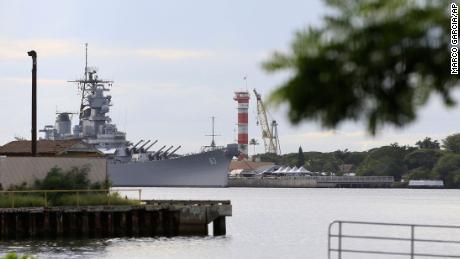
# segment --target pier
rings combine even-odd
[[[167,200],[144,200],[141,205],[131,206],[126,205],[110,206],[73,206],[51,207],[5,208],[0,209],[0,240],[35,238],[82,238],[105,237],[120,237],[129,236],[140,237],[194,235],[208,235],[208,224],[213,223],[213,234],[217,236],[226,234],[226,224],[225,217],[232,216],[232,207],[230,201],[189,201]]]

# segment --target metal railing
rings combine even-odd
[[[142,202],[148,205],[155,205],[159,204],[166,205],[171,205],[190,206],[190,205],[197,206],[204,206],[225,205],[231,205],[231,201],[229,200],[158,200],[152,199],[154,200],[143,200]]]
[[[258,178],[279,179],[298,179],[315,180],[316,182],[337,183],[394,183],[394,177],[390,176],[321,176],[299,175],[289,175],[277,175],[259,176],[255,176],[247,177],[249,176],[230,175],[229,178],[245,178],[243,179],[252,178]]]
[[[351,182],[355,183],[366,182],[388,182],[393,183],[394,181],[394,177],[392,176],[311,176],[311,178],[316,180],[318,182],[327,182],[346,183]]]
[[[441,244],[460,245],[460,241],[454,240],[429,239],[423,238],[417,238],[415,234],[417,229],[453,229],[460,230],[460,226],[438,225],[408,224],[387,223],[371,222],[349,221],[334,221],[329,225],[328,232],[328,258],[331,259],[333,254],[338,256],[333,258],[342,259],[343,254],[347,253],[360,254],[374,254],[398,256],[408,256],[413,259],[417,256],[420,257],[445,258],[460,258],[460,255],[444,254],[417,252],[415,249],[417,243],[422,243],[426,246],[436,244]],[[343,241],[346,239],[362,240],[399,241],[408,248],[408,252],[403,252],[378,250],[354,249],[346,248]],[[408,232],[409,237],[400,237],[369,235],[361,235],[345,234],[343,229],[344,225],[377,226],[402,228]],[[337,247],[332,247],[332,238],[337,240]],[[334,234],[333,232],[334,226],[337,226]]]
[[[0,195],[8,195],[10,204],[10,208],[15,208],[16,199],[20,194],[24,195],[37,194],[41,194],[40,196],[43,200],[44,207],[48,207],[49,203],[49,198],[50,194],[64,193],[69,194],[75,193],[76,197],[76,206],[78,207],[80,206],[82,194],[95,193],[105,193],[107,196],[107,201],[106,205],[110,205],[110,194],[115,193],[120,191],[127,192],[138,192],[138,200],[140,204],[142,201],[141,193],[143,189],[124,189],[120,190],[102,189],[78,189],[76,190],[26,190],[4,191],[0,191]],[[38,195],[34,196],[37,197]]]

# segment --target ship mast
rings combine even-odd
[[[88,52],[88,43],[85,43],[85,71],[84,69],[85,73],[85,80],[87,80],[87,68]]]
[[[81,92],[81,101],[79,119],[80,117],[80,125],[82,120],[85,116],[84,111],[86,107],[89,107],[89,96],[94,93],[94,90],[98,87],[104,87],[104,84],[112,85],[113,81],[103,80],[98,78],[96,74],[96,68],[92,68],[88,67],[88,43],[85,43],[85,65],[84,78],[71,81],[67,81],[77,83],[77,84]]]
[[[87,75],[88,69],[87,65],[88,55],[88,43],[85,43],[85,67],[84,69],[85,81],[87,81]],[[81,120],[83,116],[83,113],[84,105],[83,105],[85,93],[85,85],[83,85],[81,89],[82,89],[82,95],[79,117],[80,121]],[[84,82],[83,84],[85,84]]]
[[[210,136],[212,137],[212,141],[210,146],[208,147],[214,148],[216,147],[215,140],[214,136],[215,138],[215,136],[219,136],[221,135],[216,135],[215,132],[215,126],[214,128],[215,120],[215,116],[213,116],[211,117],[212,121],[212,134],[208,135],[205,136]]]

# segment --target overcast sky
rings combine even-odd
[[[205,135],[210,133],[210,116],[216,116],[217,144],[235,142],[237,113],[232,92],[246,88],[243,77],[247,76],[247,90],[255,88],[265,97],[287,78],[287,74],[268,74],[261,69],[261,64],[275,50],[287,50],[295,31],[310,25],[320,25],[322,16],[328,11],[319,0],[252,1],[236,0],[226,1],[204,0],[186,1],[12,1],[0,0],[0,145],[12,140],[15,136],[30,138],[30,81],[31,61],[26,52],[31,49],[38,51],[38,119],[39,127],[54,123],[56,111],[78,111],[80,99],[75,85],[66,81],[82,77],[84,65],[84,43],[89,42],[89,65],[98,67],[100,77],[115,81],[111,93],[114,105],[109,113],[119,129],[127,132],[128,139],[134,142],[140,139],[159,139],[159,145],[183,145],[182,152],[194,152],[211,141]],[[282,152],[296,152],[300,145],[307,151],[333,151],[338,149],[361,150],[395,142],[412,145],[426,135],[439,140],[459,130],[459,108],[445,109],[436,96],[431,99],[428,106],[423,109],[417,122],[403,129],[386,128],[376,137],[367,136],[363,122],[347,123],[335,131],[321,129],[315,122],[306,122],[294,127],[286,120],[286,107],[270,108],[270,116],[278,121]],[[260,128],[256,124],[255,98],[252,96],[249,118],[249,138],[256,138],[262,144]],[[262,152],[264,145],[259,145],[255,152]]]

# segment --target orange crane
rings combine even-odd
[[[264,103],[262,102],[261,95],[254,89],[254,93],[256,97],[257,103],[257,124],[261,126],[262,132],[262,138],[264,142],[265,150],[266,153],[274,153],[280,155],[281,153],[280,145],[278,135],[277,123],[276,120],[272,120],[270,125],[268,122],[268,119],[266,109]]]

